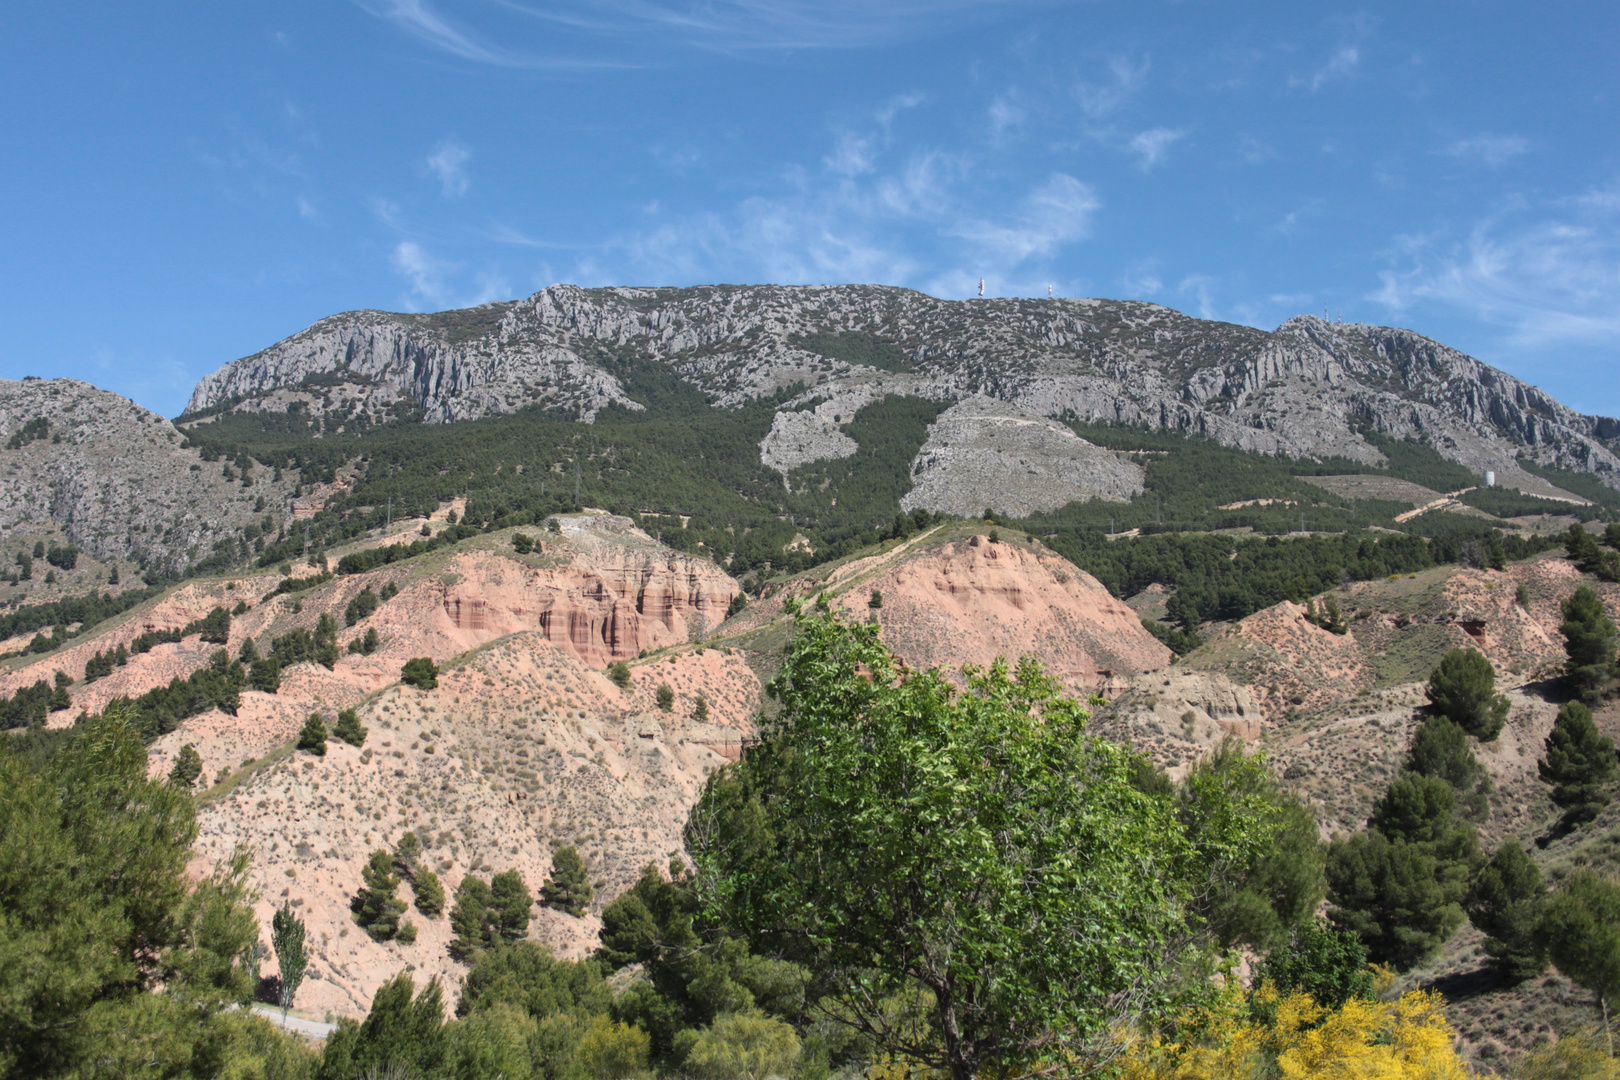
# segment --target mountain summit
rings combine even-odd
[[[1092,299],[943,301],[906,289],[876,286],[729,286],[589,289],[555,284],[524,300],[432,314],[362,311],[336,315],[202,379],[188,403],[188,416],[226,410],[299,410],[361,425],[402,417],[443,424],[535,407],[590,423],[605,406],[642,410],[646,384],[672,376],[720,407],[773,397],[781,401],[776,424],[762,446],[762,460],[779,469],[852,452],[837,423],[881,395],[906,395],[953,403],[979,397],[1005,402],[1028,414],[1181,430],[1254,452],[1377,462],[1382,457],[1361,433],[1419,440],[1474,471],[1494,470],[1503,484],[1528,479],[1515,464],[1521,455],[1543,465],[1594,473],[1620,486],[1620,420],[1579,414],[1518,379],[1412,331],[1297,316],[1272,331],[1194,318],[1151,303]]]

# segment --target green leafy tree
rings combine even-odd
[[[695,699],[691,719],[700,723],[704,723],[708,722],[709,716],[709,710],[706,696],[702,694],[698,694]]]
[[[44,763],[28,764],[5,738],[0,744],[0,989],[0,1075],[24,1077],[111,1075],[177,1076],[194,1067],[206,1068],[198,1047],[216,1044],[238,1029],[229,1011],[252,993],[243,958],[255,935],[245,854],[223,861],[211,877],[194,885],[185,873],[196,831],[194,800],[184,790],[148,777],[146,749],[125,705],[80,725]]]
[[[378,989],[366,1019],[359,1025],[345,1017],[327,1040],[316,1075],[319,1080],[353,1080],[358,1077],[417,1076],[439,1076],[449,1053],[441,986],[435,977],[413,999],[414,983],[410,975],[404,971]]]
[[[1504,842],[1476,877],[1467,900],[1467,914],[1473,925],[1486,935],[1485,948],[1498,972],[1511,983],[1518,983],[1540,974],[1546,963],[1546,951],[1536,935],[1545,899],[1545,890],[1539,869],[1514,838]]]
[[[1314,919],[1293,931],[1287,943],[1269,954],[1255,977],[1256,987],[1268,982],[1284,993],[1297,990],[1310,995],[1319,1006],[1332,1010],[1355,998],[1372,999],[1375,995],[1375,984],[1364,945],[1356,934],[1338,929],[1319,919]]]
[[[409,659],[402,667],[401,682],[425,691],[437,688],[439,670],[430,657]]]
[[[356,709],[345,709],[339,712],[338,717],[331,730],[333,736],[355,747],[363,746],[367,733],[367,728],[360,723]]]
[[[759,747],[712,777],[687,825],[686,840],[720,906],[759,949],[812,965],[833,1012],[880,1047],[969,1080],[984,1072],[1013,1078],[1060,1059],[1076,1064],[1098,1053],[1125,1011],[1152,1016],[1173,997],[1208,983],[1188,976],[1186,943],[1199,935],[1192,884],[1207,882],[1215,865],[1244,866],[1272,831],[1238,799],[1224,804],[1232,813],[1194,839],[1185,834],[1169,801],[1142,794],[1130,783],[1132,754],[1085,733],[1086,712],[1031,660],[965,671],[965,691],[937,669],[903,678],[872,624],[850,625],[824,610],[801,615],[783,667],[769,687],[783,708]],[[933,997],[927,1030],[896,1026],[883,998],[924,993]]]
[[[471,961],[485,948],[492,944],[493,934],[490,924],[491,918],[489,910],[492,898],[489,884],[469,872],[462,880],[457,889],[450,919],[453,936],[449,949],[451,957],[464,962]]]
[[[1567,658],[1566,671],[1577,691],[1585,698],[1594,699],[1608,688],[1613,678],[1616,658],[1617,631],[1615,625],[1607,616],[1601,600],[1591,587],[1581,586],[1562,606],[1563,622],[1560,629],[1564,637]]]
[[[1245,944],[1268,951],[1284,944],[1296,928],[1310,922],[1322,898],[1325,855],[1314,813],[1298,799],[1283,791],[1261,759],[1243,754],[1239,741],[1229,737],[1212,755],[1196,763],[1177,793],[1177,813],[1185,833],[1198,845],[1207,829],[1222,830],[1233,815],[1242,814],[1265,820],[1271,833],[1271,842],[1247,851],[1244,864],[1212,864],[1208,883],[1198,889],[1197,909],[1223,947]],[[1137,767],[1133,762],[1133,786],[1144,787]]]
[[[272,946],[278,961],[278,1003],[282,1008],[284,1017],[292,1005],[307,969],[308,958],[305,946],[306,931],[305,924],[293,913],[291,902],[287,901],[273,913],[272,928]]]
[[[1572,828],[1594,819],[1613,798],[1612,786],[1620,774],[1620,761],[1613,741],[1598,730],[1589,709],[1577,701],[1562,707],[1545,742],[1545,756],[1537,763],[1541,780],[1552,785],[1551,796],[1555,804],[1564,809],[1563,828]]]
[[[673,690],[668,684],[661,684],[656,688],[655,697],[657,707],[662,711],[671,712],[673,708],[675,697]]]
[[[362,868],[363,886],[351,900],[351,906],[356,922],[376,941],[392,940],[400,933],[400,918],[406,910],[406,904],[396,896],[401,877],[394,873],[393,857],[386,849],[380,849],[372,853],[366,866]]]
[[[607,674],[610,680],[622,691],[630,689],[632,681],[632,674],[628,664],[621,660],[610,664],[607,669]]]
[[[1427,698],[1438,714],[1453,722],[1465,732],[1485,742],[1495,741],[1509,712],[1509,702],[1505,696],[1496,692],[1494,668],[1483,654],[1473,649],[1455,649],[1446,653],[1430,676],[1427,688]]]
[[[497,939],[508,943],[520,940],[526,935],[532,916],[533,898],[518,871],[510,870],[494,875],[490,883],[489,922]]]
[[[557,850],[552,857],[552,869],[541,889],[541,903],[548,907],[579,917],[583,916],[594,896],[586,865],[573,846],[567,846]]]
[[[174,786],[189,790],[194,786],[203,769],[202,759],[193,745],[188,743],[183,745],[177,754],[169,775],[169,780]]]
[[[300,731],[296,746],[298,750],[306,751],[322,757],[326,754],[327,730],[320,713],[311,713]]]
[[[1608,1027],[1610,1002],[1620,987],[1620,884],[1587,868],[1576,869],[1547,900],[1537,933],[1552,961],[1562,973],[1597,996]]]
[[[515,553],[522,555],[531,553],[534,549],[535,544],[533,538],[523,533],[515,533],[512,537],[512,545]]]

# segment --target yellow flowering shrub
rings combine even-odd
[[[1413,991],[1390,1003],[1353,999],[1334,1012],[1325,1011],[1306,994],[1278,995],[1269,985],[1256,995],[1256,1011],[1236,986],[1214,1005],[1184,1018],[1173,1035],[1155,1033],[1136,1042],[1124,1057],[1120,1068],[1124,1080],[1249,1080],[1280,1076],[1284,1080],[1467,1080],[1467,1073],[1454,1048],[1452,1030],[1444,1015],[1444,1000],[1439,994]],[[1272,1015],[1271,1024],[1256,1023],[1255,1013]]]

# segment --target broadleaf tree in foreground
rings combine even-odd
[[[1117,1051],[1109,1035],[1121,1021],[1151,1020],[1209,988],[1200,966],[1213,942],[1195,908],[1214,869],[1246,866],[1271,834],[1270,814],[1247,795],[1236,795],[1189,837],[1171,800],[1132,785],[1132,754],[1086,732],[1087,713],[1030,659],[963,671],[965,688],[938,671],[904,672],[878,638],[877,626],[847,624],[823,606],[797,617],[797,634],[770,689],[783,709],[745,759],[713,776],[688,823],[686,837],[711,904],[763,954],[801,963],[815,973],[824,1008],[884,1051],[971,1080],[982,1073],[1008,1079],[1056,1070],[1074,1071]]]

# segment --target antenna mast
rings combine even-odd
[[[978,284],[978,298],[984,298],[985,294],[985,279],[981,277]]]

